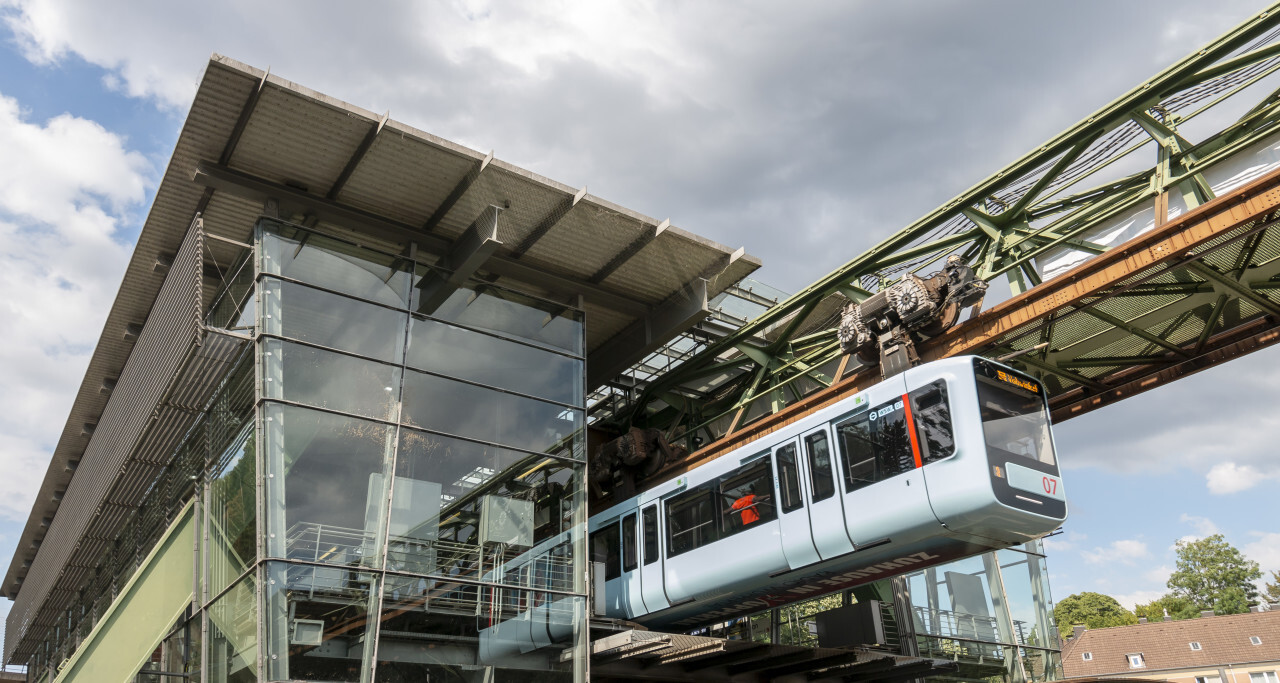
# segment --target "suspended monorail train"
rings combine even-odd
[[[654,627],[689,629],[1039,538],[1059,527],[1066,518],[1066,500],[1052,438],[1045,389],[1038,380],[985,358],[957,357],[913,367],[590,517],[588,543],[598,587],[603,578],[605,614]],[[573,598],[548,593],[536,603],[505,606],[512,618],[497,619],[481,631],[480,650],[483,661],[497,661],[571,638],[578,621]],[[548,590],[567,581],[553,567],[569,566],[557,558],[571,551],[572,532],[545,539],[500,569],[530,587],[542,576]]]
[[[1045,390],[1038,380],[985,358],[957,357],[913,367],[590,517],[590,559],[604,575],[606,614],[651,626],[690,627],[722,620],[1041,537],[1059,527],[1066,518],[1066,500],[1052,439]]]

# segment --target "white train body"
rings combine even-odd
[[[656,626],[691,627],[850,587],[887,576],[1021,543],[1050,533],[1066,519],[1065,495],[1052,442],[1044,390],[1037,380],[982,358],[956,357],[915,367],[592,516],[589,525],[592,561],[604,563],[607,615]],[[757,520],[731,509],[734,502],[755,491]]]

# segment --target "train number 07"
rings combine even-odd
[[[1057,482],[1055,478],[1044,476],[1042,480],[1043,487],[1045,492],[1051,495],[1056,494]]]

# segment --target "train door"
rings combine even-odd
[[[639,541],[638,514],[634,512],[623,517],[621,524],[622,550],[621,557],[622,563],[621,590],[623,598],[623,605],[628,619],[648,613],[643,598],[643,582],[641,572],[637,571],[640,565],[639,558]]]
[[[660,522],[658,505],[655,501],[641,507],[640,521],[641,543],[640,569],[642,598],[648,611],[652,612],[664,609],[670,605],[663,583],[663,564],[661,556],[661,545]]]
[[[905,400],[905,386],[901,378],[893,378],[879,386],[870,398],[870,409],[836,420],[833,431],[844,488],[844,510],[849,537],[857,547],[887,542],[906,543],[938,530],[938,524],[930,506],[922,474],[920,449],[909,402]]]
[[[774,453],[777,470],[777,497],[782,548],[789,567],[793,569],[817,562],[821,559],[816,550],[811,531],[811,518],[804,491],[808,484],[798,453],[798,439],[774,448]]]
[[[603,569],[605,588],[605,609],[607,615],[615,617],[625,617],[628,612],[622,587],[621,538],[621,526],[618,518],[614,518],[599,526],[590,534],[591,560],[598,570]]]
[[[827,427],[823,426],[802,436],[801,440],[805,473],[809,484],[805,493],[809,505],[813,543],[820,557],[824,560],[854,551],[854,547],[844,521],[845,515],[836,480],[834,451]]]

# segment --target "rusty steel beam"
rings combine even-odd
[[[1110,387],[1104,392],[1091,395],[1075,390],[1050,399],[1051,418],[1054,423],[1058,423],[1191,375],[1219,364],[1275,344],[1280,341],[1280,326],[1274,318],[1267,316],[1211,338],[1202,353],[1188,359],[1168,355],[1168,362],[1129,368],[1108,378]]]

